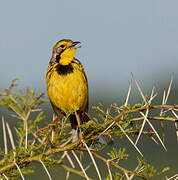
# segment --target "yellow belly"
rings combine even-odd
[[[55,68],[50,72],[47,75],[47,89],[49,98],[53,105],[54,105],[61,110],[67,114],[72,113],[77,110],[85,110],[85,109],[87,105],[88,97],[88,93],[87,80],[86,80],[84,72],[79,68],[75,67],[72,73],[69,73],[65,75],[60,75],[55,69]]]

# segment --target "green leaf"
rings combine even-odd
[[[111,159],[112,157],[113,160],[118,159],[122,160],[123,159],[127,159],[128,158],[128,154],[125,153],[126,149],[125,151],[125,148],[118,148],[120,149],[113,148],[108,154],[107,152],[108,157],[109,155]]]
[[[168,167],[164,167],[166,168],[163,168],[161,172],[163,173],[169,171],[171,169]]]

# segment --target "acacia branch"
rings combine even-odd
[[[78,149],[78,147],[81,143],[81,141],[77,141],[79,142],[69,144],[63,147],[60,146],[55,148],[50,149],[45,152],[41,154],[30,157],[28,157],[24,159],[20,160],[17,162],[15,162],[19,165],[27,163],[36,162],[38,162],[44,158],[49,156],[50,155],[60,152],[68,151],[71,150]],[[15,168],[15,166],[14,162],[8,164],[1,167],[0,168],[0,174],[6,173],[4,172],[7,171],[13,168]]]
[[[106,122],[103,126],[107,127],[107,125],[108,127],[111,123],[116,122],[122,121],[122,117],[124,117],[124,116],[132,113],[136,113],[144,111],[148,109],[150,110],[151,109],[160,109],[169,110],[169,111],[171,110],[178,111],[178,105],[147,105],[142,107],[129,110],[122,109],[122,112],[120,113],[111,120]],[[178,122],[178,119],[174,118],[172,118],[168,117],[168,118],[161,116],[158,117],[160,118],[156,117],[155,116],[155,120],[164,120]],[[140,120],[142,120],[141,118]]]
[[[123,172],[123,174],[134,175],[141,178],[145,180],[147,180],[145,177],[136,172],[130,171],[126,169],[114,162],[110,160],[106,159],[95,152],[92,152],[93,155],[97,158],[103,161],[104,162],[106,163],[104,164],[109,164],[113,166],[119,170]]]
[[[147,119],[152,120],[160,121],[161,120],[167,121],[178,122],[178,119],[176,118],[171,117],[157,116],[148,116]],[[132,121],[139,121],[144,120],[144,117],[139,117],[130,119],[128,120]]]

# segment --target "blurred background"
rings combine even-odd
[[[122,104],[126,96],[129,83],[131,71],[139,81],[145,93],[150,93],[154,85],[161,98],[163,93],[163,89],[167,88],[170,77],[174,72],[174,80],[172,92],[169,103],[178,104],[177,100],[178,76],[177,68],[178,64],[178,0],[173,0],[169,1],[165,0],[137,0],[133,1],[129,0],[122,1],[120,0],[104,1],[100,0],[96,1],[92,0],[88,1],[79,0],[73,1],[67,1],[55,0],[51,1],[33,0],[29,1],[18,0],[14,1],[1,1],[0,10],[0,85],[1,89],[5,88],[9,85],[10,80],[17,77],[21,79],[19,82],[21,88],[28,87],[35,89],[39,92],[46,92],[45,81],[45,76],[53,45],[58,41],[64,38],[82,42],[82,47],[77,52],[76,57],[81,60],[88,77],[90,92],[90,105],[95,105],[100,102],[106,105],[113,103]],[[173,125],[167,123],[167,137],[166,141],[168,148],[167,154],[159,147],[148,140],[146,144],[148,147],[145,152],[145,156],[156,165],[163,165],[160,167],[170,166],[174,171],[178,170],[178,158],[175,158],[178,148],[175,136]],[[162,163],[158,162],[161,157]],[[133,93],[134,101],[136,96]],[[48,178],[44,175],[43,179]]]

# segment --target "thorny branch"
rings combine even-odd
[[[81,168],[81,172],[75,168],[73,160],[76,155],[74,151],[84,152],[88,153],[91,158],[91,162],[96,170],[100,180],[102,175],[99,173],[99,169],[94,159],[95,158],[102,161],[109,169],[109,176],[112,180],[112,170],[111,166],[118,170],[118,174],[128,179],[135,176],[147,180],[148,175],[142,174],[142,168],[137,168],[133,171],[123,167],[117,162],[104,156],[101,156],[99,152],[106,148],[110,144],[101,144],[101,148],[95,147],[95,143],[97,143],[100,136],[105,136],[113,139],[116,137],[125,135],[137,150],[140,151],[137,145],[140,135],[156,136],[164,148],[165,146],[151,122],[152,120],[158,122],[163,121],[167,121],[175,123],[178,122],[178,116],[176,112],[178,111],[178,105],[168,105],[167,103],[171,88],[172,79],[167,92],[165,90],[162,104],[158,105],[154,105],[153,101],[157,95],[153,87],[149,100],[145,97],[138,82],[135,82],[139,93],[144,103],[138,106],[132,105],[134,106],[129,105],[129,101],[131,90],[131,85],[130,85],[124,106],[119,107],[115,106],[111,107],[117,111],[117,115],[111,115],[109,107],[103,114],[102,124],[92,121],[83,125],[83,138],[74,143],[71,143],[70,136],[70,128],[67,122],[63,120],[63,125],[56,124],[50,125],[44,128],[44,132],[38,128],[37,123],[44,118],[39,107],[39,105],[46,101],[43,100],[43,93],[36,97],[34,92],[29,91],[22,97],[16,93],[12,93],[12,85],[6,92],[0,95],[0,104],[8,108],[14,113],[13,116],[20,120],[21,124],[20,128],[18,127],[14,127],[19,137],[18,144],[14,142],[14,136],[9,136],[12,147],[13,145],[13,150],[9,150],[7,143],[8,134],[12,134],[10,126],[5,122],[4,118],[2,119],[4,139],[4,145],[5,149],[0,160],[0,175],[4,177],[11,177],[11,173],[18,169],[17,175],[19,172],[22,177],[24,172],[25,172],[24,167],[28,167],[31,162],[43,163],[43,165],[48,173],[45,163],[50,163],[54,165],[58,165],[68,172],[75,174],[86,179],[92,180],[92,178],[86,174],[86,170],[82,163],[82,161],[78,162]],[[135,129],[131,127],[131,122],[137,124],[138,120],[142,122],[142,127],[139,129]],[[74,152],[70,155],[67,153],[67,158],[70,162],[70,165],[66,164],[64,160],[66,156],[66,152]],[[32,113],[38,113],[37,117],[33,122],[30,119]],[[144,130],[144,127],[147,122],[152,130]],[[135,143],[129,135],[134,135],[138,137]],[[56,158],[55,154],[63,153],[65,154],[57,159]],[[122,157],[123,153],[118,154],[114,151],[112,155],[117,156],[117,155]],[[8,131],[5,125],[6,123],[8,126]],[[33,139],[28,138],[32,135]],[[95,124],[90,126],[92,122]],[[25,138],[25,143],[22,142]]]

